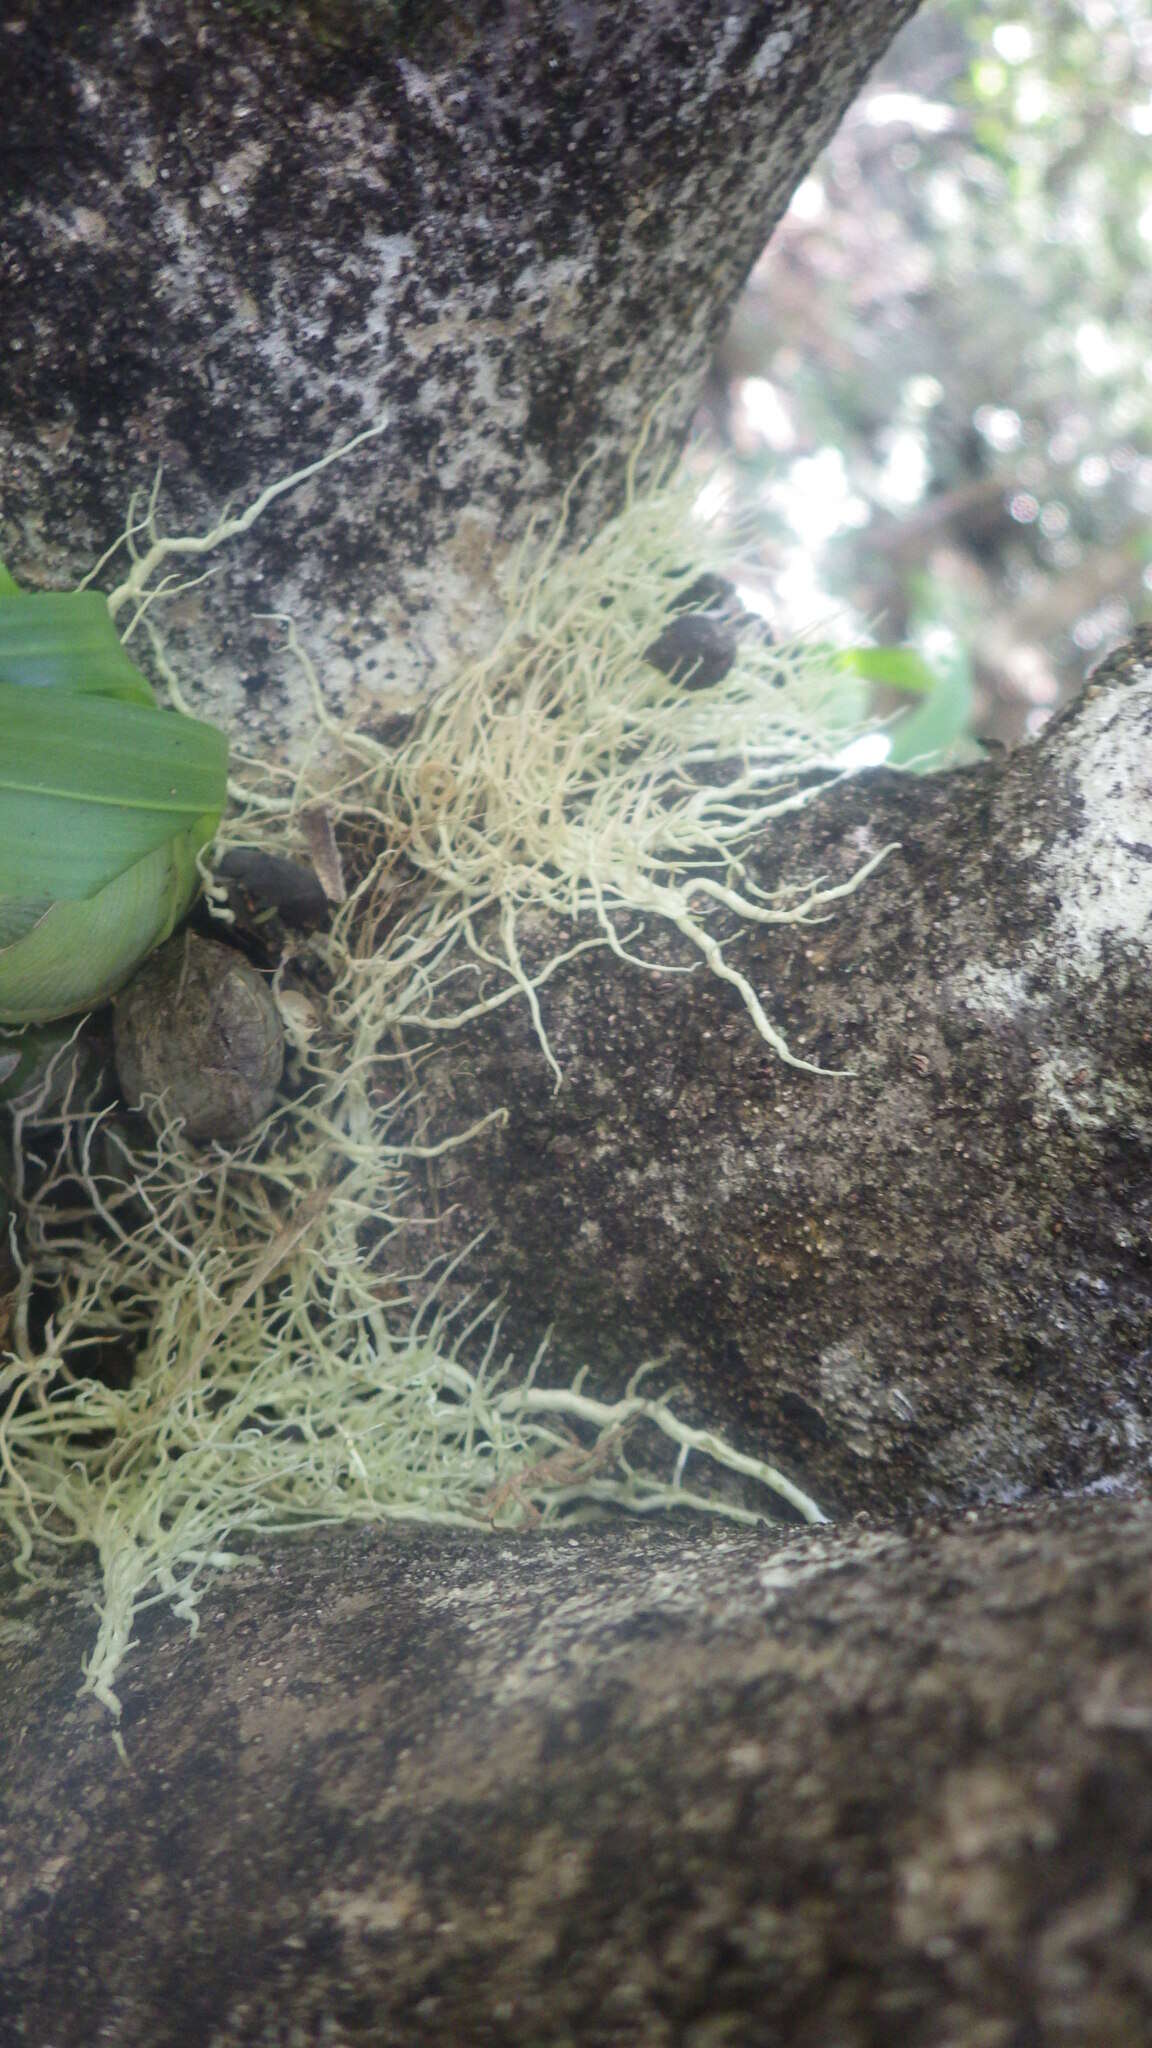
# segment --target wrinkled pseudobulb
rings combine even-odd
[[[272,1106],[284,1064],[284,1032],[270,987],[254,968],[231,948],[187,932],[163,945],[123,991],[115,1004],[115,1060],[123,1098],[130,1107],[160,1103],[165,1114],[183,1122],[185,1135],[194,1142],[235,1142],[261,1122]]]

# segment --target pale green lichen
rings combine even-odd
[[[61,1551],[93,1546],[103,1571],[99,1621],[84,1683],[115,1712],[114,1682],[139,1611],[161,1600],[192,1624],[208,1577],[232,1562],[236,1534],[329,1522],[400,1520],[478,1529],[683,1506],[753,1521],[749,1508],[683,1484],[690,1453],[758,1482],[809,1520],[823,1519],[814,1501],[771,1465],[679,1420],[670,1402],[631,1391],[613,1404],[571,1387],[545,1390],[502,1353],[498,1312],[455,1291],[453,1269],[413,1257],[423,1228],[411,1168],[482,1129],[426,1134],[420,1120],[420,1072],[442,1035],[510,999],[526,999],[559,1085],[541,993],[560,960],[593,943],[635,960],[639,918],[666,919],[743,998],[753,1029],[797,1066],[760,993],[728,964],[705,919],[714,904],[755,922],[799,921],[859,885],[874,861],[841,888],[766,893],[751,881],[742,856],[767,819],[808,800],[833,777],[857,707],[819,653],[747,642],[730,676],[710,689],[686,694],[642,658],[676,600],[706,565],[678,489],[640,496],[581,550],[528,542],[507,573],[507,625],[490,653],[461,672],[397,748],[337,725],[315,687],[318,741],[304,764],[243,763],[220,841],[298,853],[306,815],[320,805],[360,870],[328,933],[306,942],[313,984],[282,989],[292,1043],[291,1094],[258,1133],[232,1150],[194,1151],[156,1108],[156,1137],[142,1145],[70,1087],[16,1113],[15,1148],[26,1213],[7,1354],[0,1371],[0,1517],[28,1590],[49,1583]],[[198,540],[161,537],[154,498],[128,526],[133,565],[111,601],[152,632],[160,671],[182,704],[148,606],[175,587],[166,569],[241,531],[312,466]],[[542,967],[526,968],[520,940],[534,910],[566,920],[571,942]],[[642,1424],[678,1447],[668,1479],[633,1461]],[[127,1386],[84,1368],[108,1344],[134,1356]],[[34,1301],[55,1301],[47,1332],[34,1336]],[[305,661],[289,623],[286,650]]]

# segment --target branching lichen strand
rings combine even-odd
[[[631,498],[622,515],[578,552],[527,542],[508,572],[507,623],[496,647],[461,673],[394,749],[333,719],[289,620],[284,645],[309,675],[316,703],[317,742],[301,764],[244,764],[219,842],[300,852],[303,814],[319,803],[349,846],[366,849],[359,877],[327,933],[309,942],[324,1001],[292,1050],[292,1095],[257,1134],[230,1150],[193,1151],[155,1105],[155,1138],[142,1148],[71,1082],[59,1101],[17,1111],[14,1150],[28,1176],[9,1349],[0,1370],[0,1519],[27,1587],[48,1584],[61,1551],[93,1545],[104,1575],[100,1619],[84,1682],[109,1708],[137,1613],[160,1600],[195,1626],[204,1583],[233,1560],[236,1534],[327,1522],[402,1520],[475,1529],[681,1507],[755,1520],[749,1507],[682,1484],[689,1454],[757,1482],[811,1522],[820,1508],[775,1467],[679,1420],[668,1400],[630,1393],[616,1404],[594,1400],[580,1386],[543,1390],[502,1351],[499,1311],[458,1292],[457,1267],[436,1259],[431,1220],[421,1217],[411,1167],[485,1130],[423,1131],[419,1077],[440,1036],[512,1000],[525,1000],[559,1086],[542,993],[562,962],[593,943],[658,973],[634,948],[647,918],[667,920],[699,951],[702,968],[734,983],[760,1036],[798,1067],[759,992],[729,964],[705,919],[710,906],[761,923],[808,921],[861,883],[874,861],[841,887],[759,889],[742,859],[764,822],[826,787],[859,714],[845,678],[813,652],[747,642],[730,675],[707,691],[683,692],[644,660],[644,651],[703,566],[678,490]],[[143,622],[172,697],[183,703],[148,604],[168,560],[207,554],[318,463],[198,539],[164,539],[153,502],[127,522],[132,565],[114,598]],[[537,911],[562,920],[572,936],[551,959],[531,965],[524,934]],[[678,1446],[668,1479],[628,1455],[644,1426]],[[86,1362],[109,1344],[133,1358],[127,1385],[109,1385]],[[45,1334],[34,1339],[31,1305],[47,1288],[56,1304]]]

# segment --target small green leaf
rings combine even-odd
[[[894,721],[891,727],[892,749],[889,759],[894,765],[904,763],[932,770],[957,759],[957,750],[970,734],[974,695],[971,665],[966,649],[957,639],[949,649],[935,656],[932,689],[915,711]]]
[[[44,1022],[98,1004],[116,992],[148,954],[168,936],[194,896],[197,884],[196,855],[214,827],[215,819],[205,819],[161,845],[86,902],[56,902],[22,940],[0,952],[0,1020],[9,1024]]]
[[[935,673],[923,656],[914,649],[906,647],[857,647],[838,651],[834,657],[835,665],[873,683],[920,696],[929,696],[936,684]]]

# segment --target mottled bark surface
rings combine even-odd
[[[833,1513],[995,1501],[1120,1473],[1146,1476],[1152,1395],[1152,639],[1147,635],[1101,670],[1073,710],[1018,755],[937,779],[874,773],[834,790],[763,841],[755,871],[764,884],[818,874],[841,881],[873,850],[898,841],[886,863],[822,926],[733,929],[725,956],[751,979],[798,1054],[855,1075],[823,1079],[785,1067],[759,1039],[736,994],[705,973],[655,978],[591,951],[560,971],[541,994],[545,1025],[565,1079],[555,1093],[524,1005],[512,1003],[461,1039],[449,1034],[427,1077],[432,1105],[459,1124],[503,1101],[510,1120],[437,1167],[442,1242],[456,1249],[488,1225],[481,1256],[485,1286],[509,1289],[509,1342],[526,1357],[549,1323],[563,1376],[587,1360],[600,1386],[617,1388],[642,1358],[668,1355],[671,1374],[692,1388],[697,1419],[724,1423],[780,1462]],[[675,934],[649,923],[632,948],[669,963],[693,958]],[[536,964],[569,941],[540,923],[525,956]]]
[[[327,1531],[277,1548],[264,1575],[242,1574],[212,1592],[197,1641],[161,1622],[146,1628],[125,1720],[129,1767],[118,1762],[101,1709],[75,1700],[75,1660],[86,1625],[61,1604],[23,1650],[0,1649],[3,1952],[0,1956],[0,2041],[39,2048],[374,2048],[377,2043],[673,2048],[1144,2048],[1152,2030],[1148,1921],[1152,1869],[1152,1510],[1114,1499],[1033,1510],[939,1531],[708,1535],[694,1528],[468,1542]]]
[[[492,568],[534,511],[551,518],[580,464],[603,458],[585,486],[585,518],[604,514],[647,411],[682,378],[661,426],[669,446],[682,430],[732,300],[794,188],[914,0],[727,0],[496,0],[459,7],[403,0],[108,0],[98,9],[38,0],[3,12],[0,263],[0,469],[4,553],[19,576],[63,585],[85,571],[121,527],[129,496],[166,461],[165,519],[180,532],[210,524],[228,492],[244,498],[389,412],[388,437],[272,514],[211,587],[165,612],[171,648],[191,688],[201,677],[232,726],[272,737],[307,714],[251,613],[291,611],[335,701],[357,712],[387,689],[419,685],[492,624]]]

